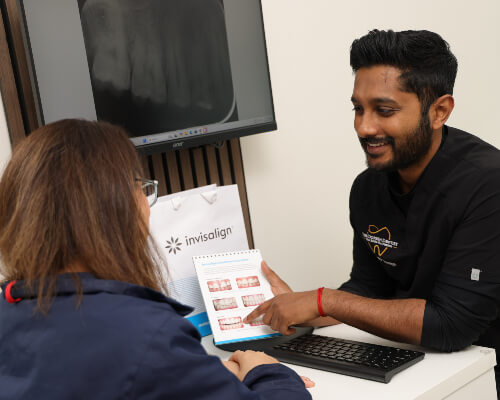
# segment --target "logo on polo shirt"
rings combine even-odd
[[[367,242],[369,246],[372,251],[376,256],[380,257],[389,249],[394,249],[398,247],[399,243],[391,240],[391,234],[390,230],[386,227],[379,228],[375,225],[369,225],[366,233],[362,233],[363,237]]]

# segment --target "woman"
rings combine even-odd
[[[148,229],[149,205],[142,186],[151,184],[142,179],[140,162],[125,132],[109,124],[72,120],[64,120],[45,126],[34,132],[16,148],[0,182],[0,252],[2,259],[1,273],[5,278],[0,305],[0,398],[17,399],[161,399],[310,399],[302,381],[294,372],[263,353],[236,352],[225,366],[216,357],[208,356],[200,344],[200,337],[193,325],[183,318],[191,309],[162,294],[166,293],[159,254],[150,243]]]

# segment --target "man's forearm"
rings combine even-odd
[[[319,328],[319,327],[323,327],[335,325],[341,323],[341,322],[331,317],[327,316],[325,317],[319,317],[299,325],[301,326]]]
[[[322,298],[323,311],[329,316],[347,324],[388,339],[415,344],[420,344],[421,339],[424,313],[426,301],[422,299],[408,299],[384,300],[367,298],[339,290],[325,289]]]

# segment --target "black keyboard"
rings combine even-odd
[[[290,341],[276,345],[264,351],[283,362],[309,367],[381,382],[388,383],[394,375],[423,359],[426,353],[398,348],[371,344],[311,334],[307,334],[295,338]]]

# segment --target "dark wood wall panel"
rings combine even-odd
[[[11,43],[11,51],[12,61],[18,75],[17,84],[21,89],[19,92],[20,99],[23,104],[23,119],[27,132],[31,132],[38,127],[38,119],[36,111],[35,100],[31,84],[26,51],[24,47],[23,37],[21,27],[21,21],[19,17],[16,0],[4,0],[5,8],[7,14],[6,19],[7,28],[9,33],[9,39]]]
[[[230,159],[232,162],[232,168],[234,183],[238,184],[238,187],[246,228],[250,246],[252,248],[254,247],[253,238],[250,215],[247,196],[245,179],[241,151],[240,143],[239,139],[233,139],[227,142],[229,147]]]
[[[155,154],[151,156],[141,156],[141,161],[146,177],[159,180],[159,192],[160,196],[210,184],[225,185],[237,184],[242,205],[243,213],[250,247],[253,248],[253,242],[240,147],[239,139],[232,139],[216,147],[211,145],[190,149]],[[0,59],[0,88],[2,92],[11,136],[14,146],[32,131],[38,128],[38,118],[36,113],[35,100],[31,84],[16,0],[0,0]],[[1,10],[5,10],[7,15],[2,21]]]
[[[205,147],[206,164],[208,168],[209,184],[215,183],[219,186],[221,183],[217,161],[216,150],[214,147]]]
[[[185,149],[186,150],[180,150],[177,154],[179,161],[179,170],[180,168],[183,184],[183,190],[187,190],[191,189],[195,187],[194,178],[192,167],[192,162],[189,150]]]
[[[224,147],[218,149],[218,153],[221,167],[220,170],[222,177],[222,181],[223,185],[228,185],[232,183],[233,183],[232,173],[231,168],[231,163],[229,157],[228,150],[228,146],[222,146]]]
[[[151,174],[149,165],[149,161],[148,157],[141,157],[142,169],[143,169],[144,177],[148,179],[152,179],[152,175]]]
[[[164,194],[174,193],[182,191],[180,176],[178,168],[176,154],[173,152],[165,153],[166,163],[168,172],[169,190]]]
[[[162,154],[156,154],[152,156],[153,166],[153,171],[154,179],[158,180],[159,184],[158,185],[158,189],[160,194],[166,194],[167,192],[166,184],[167,182],[165,174],[165,170],[163,160]]]
[[[192,160],[194,168],[194,175],[196,179],[197,188],[198,187],[204,186],[208,184],[207,175],[203,153],[203,149],[200,147],[191,150]]]
[[[2,10],[0,8],[0,91],[2,95],[3,105],[6,117],[6,120],[13,146],[17,145],[25,135],[25,130],[21,112],[21,108],[18,96],[16,84],[12,66],[12,61],[9,50]]]

